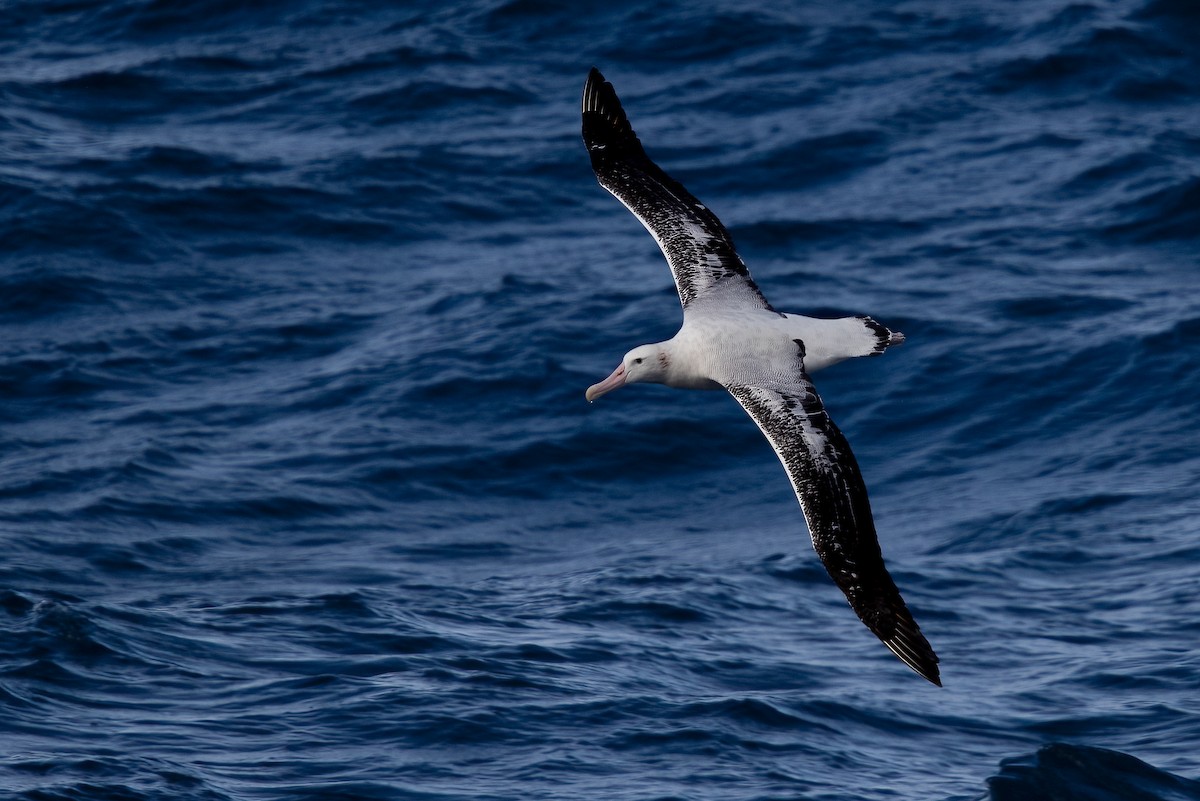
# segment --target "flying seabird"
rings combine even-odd
[[[711,211],[649,159],[628,120],[613,87],[594,67],[586,80],[582,100],[582,133],[598,182],[634,214],[656,240],[670,266],[683,309],[683,325],[671,340],[634,347],[610,376],[586,390],[588,402],[627,384],[645,382],[683,388],[728,390],[759,427],[781,460],[802,508],[816,552],[862,622],[904,663],[939,687],[938,658],[914,620],[884,564],[862,475],[845,437],[831,419],[809,376],[818,370],[848,358],[879,355],[905,338],[866,316],[824,320],[779,312],[768,303],[749,273],[724,226]]]

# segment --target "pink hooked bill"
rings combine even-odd
[[[602,381],[589,387],[586,392],[585,396],[588,402],[592,402],[598,397],[622,386],[625,384],[625,367],[622,362],[611,375]]]

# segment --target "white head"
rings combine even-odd
[[[640,345],[625,355],[622,362],[608,378],[588,388],[586,398],[590,403],[602,395],[627,384],[643,382],[650,383],[665,383],[669,362],[667,350],[659,344]]]

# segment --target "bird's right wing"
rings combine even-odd
[[[830,418],[806,373],[801,371],[789,382],[762,382],[762,386],[727,384],[727,389],[762,430],[782,462],[802,507],[816,552],[862,622],[903,662],[934,684],[941,686],[937,657],[914,620],[884,564],[873,521],[865,484],[848,442]]]

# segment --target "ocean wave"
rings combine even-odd
[[[1089,27],[1076,38],[1040,55],[1021,55],[997,65],[985,86],[995,93],[1034,92],[1057,95],[1099,92],[1121,101],[1150,102],[1188,96],[1186,75],[1194,70],[1194,66],[1184,53],[1151,32],[1129,26]]]
[[[1123,205],[1119,210],[1126,221],[1110,225],[1104,232],[1115,237],[1129,237],[1141,242],[1148,242],[1195,239],[1200,228],[1200,177],[1188,177],[1168,187],[1154,190]]]
[[[1000,774],[988,780],[988,801],[1128,801],[1132,799],[1169,799],[1181,801],[1200,798],[1200,783],[1159,770],[1130,755],[1099,748],[1060,743],[1043,746],[1034,754],[1002,761]]]

